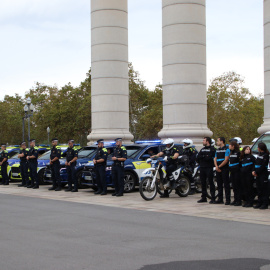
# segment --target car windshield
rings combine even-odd
[[[267,147],[267,148],[270,152],[270,134],[265,134],[261,136],[252,147],[251,149],[253,154],[259,154],[258,149],[258,144],[261,142],[265,143]]]
[[[83,158],[92,156],[94,152],[95,152],[97,148],[95,147],[85,147],[81,149],[78,154],[78,158]]]
[[[40,156],[39,157],[40,160],[49,160],[50,158],[51,151],[47,151],[47,152]]]
[[[18,155],[20,154],[18,153],[16,153],[16,154],[10,157],[9,159],[19,159]]]
[[[137,146],[125,146],[127,151],[127,158],[134,158],[137,154],[142,148],[143,147]]]

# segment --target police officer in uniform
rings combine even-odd
[[[224,137],[219,137],[217,140],[217,144],[219,147],[216,151],[214,162],[216,169],[216,173],[218,189],[218,199],[214,202],[217,204],[222,204],[224,203],[223,198],[223,185],[224,185],[226,201],[225,200],[225,205],[230,205],[231,190],[230,186],[229,173],[229,163],[230,151],[226,146]]]
[[[76,174],[75,167],[77,162],[78,156],[78,152],[74,147],[74,140],[72,139],[71,138],[68,142],[69,147],[68,148],[66,154],[66,160],[65,164],[67,169],[68,177],[68,189],[64,191],[78,192],[78,179],[76,178]],[[72,186],[73,183],[73,188]]]
[[[61,147],[56,144],[58,144],[58,140],[59,139],[55,138],[53,139],[52,140],[52,145],[50,157],[50,162],[52,174],[53,186],[47,190],[50,190],[61,191],[61,187],[60,168],[60,163],[59,159],[61,158]],[[58,186],[56,188],[56,182]]]
[[[0,162],[2,178],[2,184],[5,185],[9,185],[9,178],[7,173],[8,159],[8,151],[6,150],[6,146],[7,145],[3,144],[1,146],[2,153],[1,151],[0,158]]]
[[[166,161],[167,161],[166,167],[166,171],[168,179],[169,180],[167,185],[164,185],[165,191],[164,189],[164,194],[159,197],[164,198],[168,198],[169,196],[168,189],[171,185],[171,188],[174,188],[175,182],[174,178],[172,174],[177,168],[177,160],[179,156],[179,151],[174,145],[174,140],[170,138],[169,138],[165,140],[164,143],[166,146],[166,148],[161,152],[156,155],[155,155],[150,158],[165,156]]]
[[[98,149],[95,157],[93,161],[95,166],[96,178],[98,189],[94,194],[107,195],[107,191],[106,174],[106,164],[108,153],[106,148],[104,148],[104,141],[105,140],[101,139],[97,141],[98,145]]]
[[[200,203],[207,202],[207,179],[208,179],[210,186],[211,199],[209,203],[214,203],[215,201],[215,187],[213,181],[213,175],[214,159],[216,150],[215,149],[211,144],[211,138],[206,136],[203,140],[203,146],[204,146],[200,151],[197,156],[197,162],[199,163],[200,167],[200,176],[202,187],[202,192],[201,199],[197,202]]]
[[[116,138],[115,141],[117,146],[114,150],[112,159],[114,162],[112,168],[112,179],[115,187],[115,191],[112,195],[112,196],[116,196],[118,197],[123,196],[124,190],[124,163],[127,158],[127,153],[126,149],[122,144],[122,138]]]
[[[22,142],[20,152],[18,156],[20,159],[20,168],[22,180],[22,183],[17,186],[20,187],[27,187],[29,184],[29,179],[28,170],[29,168],[27,158],[29,150],[26,146],[26,142]]]
[[[38,147],[35,146],[35,139],[31,139],[30,142],[30,147],[27,158],[29,166],[30,171],[31,183],[31,184],[26,187],[29,188],[38,189],[39,187],[39,181],[37,171],[37,165],[38,151]]]

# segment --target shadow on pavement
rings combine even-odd
[[[233,259],[219,260],[185,261],[179,261],[160,264],[151,265],[145,266],[139,269],[140,270],[183,270],[187,269],[190,270],[226,270],[230,269],[243,270],[260,270],[261,267],[270,265],[270,264],[270,260],[259,259],[251,258],[245,259]],[[270,266],[269,267],[263,269],[270,269]]]

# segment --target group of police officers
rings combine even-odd
[[[194,147],[191,139],[183,139],[183,155],[188,156],[188,162],[186,165],[186,170],[192,173],[196,162],[198,162],[200,167],[200,177],[202,188],[202,193],[201,198],[198,203],[207,202],[207,182],[210,186],[211,204],[223,204],[223,187],[225,190],[225,205],[229,205],[249,207],[253,207],[253,201],[254,197],[253,188],[253,182],[255,177],[257,186],[258,198],[258,204],[253,208],[268,209],[268,173],[269,153],[265,144],[260,142],[258,146],[259,154],[257,158],[253,156],[249,147],[246,145],[240,154],[239,142],[235,139],[230,140],[229,148],[226,146],[224,137],[218,137],[217,142],[218,148],[216,149],[210,137],[203,138],[203,147],[198,153]],[[35,141],[33,138],[30,142],[30,148],[28,149],[25,142],[21,142],[21,149],[19,154],[22,182],[19,186],[36,189],[39,189],[39,181],[37,173],[37,167],[38,149],[35,145]],[[112,157],[113,162],[112,171],[112,178],[114,185],[116,191],[111,196],[122,197],[124,192],[124,163],[127,158],[127,153],[126,149],[122,144],[122,138],[115,139],[116,145]],[[163,151],[151,157],[159,157],[164,156],[167,162],[166,167],[167,176],[169,181],[161,198],[169,198],[168,188],[175,188],[175,182],[172,174],[177,168],[177,160],[179,156],[179,150],[175,145],[173,139],[166,139],[163,143],[167,146]],[[104,146],[104,139],[97,140],[98,147],[97,152],[93,160],[96,173],[97,190],[94,194],[107,195],[106,170],[106,163],[108,155],[108,151]],[[67,169],[68,177],[68,188],[64,191],[71,192],[78,192],[78,180],[76,176],[75,168],[78,157],[78,152],[74,147],[74,139],[68,140],[68,146],[65,165]],[[61,148],[58,144],[58,138],[53,138],[50,157],[53,185],[48,190],[61,191],[60,164],[60,160],[62,152]],[[1,144],[0,162],[2,177],[2,185],[9,185],[9,178],[7,173],[8,159],[8,153],[6,149],[6,144]],[[214,166],[216,171],[218,190],[217,201],[215,194],[215,186],[213,180]],[[231,202],[231,193],[230,182],[232,182],[235,201]],[[192,190],[195,187],[194,178],[190,177]],[[246,203],[242,205],[243,194],[244,194]],[[245,190],[241,190],[241,182],[244,189]]]

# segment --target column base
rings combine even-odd
[[[258,128],[258,133],[261,134],[266,133],[264,132],[270,131],[270,119],[264,119],[264,123],[261,125],[262,126]]]
[[[204,137],[210,137],[214,134],[210,131],[206,125],[201,124],[203,125],[182,124],[184,125],[178,124],[180,125],[165,125],[162,130],[158,133],[158,136],[162,139],[171,138],[175,140],[175,143],[182,143],[182,140],[186,138],[192,139],[194,144],[198,149],[202,148],[202,142]]]
[[[130,132],[126,130],[116,129],[109,130],[105,129],[101,129],[97,130],[94,130],[87,136],[87,140],[90,141],[86,144],[90,145],[96,143],[96,141],[100,139],[104,139],[107,143],[109,141],[113,141],[117,138],[122,138],[123,140],[123,144],[131,144],[134,137],[133,136]]]

